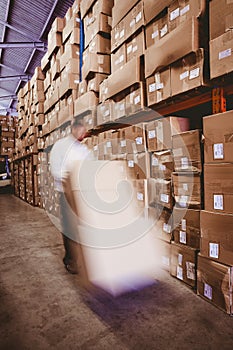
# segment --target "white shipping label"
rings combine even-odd
[[[184,231],[180,231],[179,234],[179,239],[180,243],[185,244],[187,243],[186,238],[186,232]]]
[[[169,267],[170,265],[170,261],[168,257],[164,256],[162,256],[162,265],[167,266]]]
[[[181,280],[183,280],[183,268],[179,266],[177,266],[177,278]]]
[[[110,142],[109,140],[106,144],[107,148],[111,148],[112,146],[111,140]]]
[[[164,88],[164,84],[162,83],[156,83],[156,90],[159,90]]]
[[[121,30],[120,34],[120,38],[123,38],[125,34],[124,28],[123,30]]]
[[[136,44],[133,48],[133,53],[134,53],[138,50],[138,46]]]
[[[219,244],[215,243],[209,243],[209,257],[213,258],[217,258],[218,260],[219,256]]]
[[[179,157],[183,155],[183,153],[182,148],[176,148],[178,149],[173,149],[173,153],[174,157]]]
[[[133,168],[134,166],[134,161],[130,160],[129,162],[128,160],[128,167]]]
[[[204,296],[206,297],[210,300],[212,300],[212,287],[206,283],[204,283]]]
[[[139,193],[138,191],[137,195],[137,199],[140,201],[143,201],[144,200],[144,196],[143,193]]]
[[[152,35],[152,39],[154,39],[159,36],[159,31],[157,30],[153,32]]]
[[[183,190],[187,192],[188,190],[188,185],[189,184],[185,183],[183,185]]]
[[[224,210],[223,199],[223,195],[214,195],[214,209],[219,210]]]
[[[140,95],[134,98],[134,103],[135,105],[140,103],[141,99]]]
[[[164,171],[166,171],[166,166],[162,164],[159,165],[159,170]]]
[[[183,259],[183,255],[182,254],[178,254],[178,263],[181,267],[182,265]]]
[[[186,207],[187,205],[188,200],[188,196],[186,196],[182,195],[181,197],[180,195],[179,205],[182,207]]]
[[[186,223],[186,219],[182,219],[181,224],[182,231],[186,231],[186,226],[187,228]]]
[[[119,36],[119,32],[117,31],[115,34],[115,40],[117,40]]]
[[[186,262],[186,268],[187,274],[187,278],[191,280],[195,280],[195,264],[191,262]]]
[[[132,48],[133,48],[132,44],[128,46],[127,49],[127,54],[130,54],[132,52]]]
[[[161,194],[160,197],[161,202],[165,203],[169,203],[169,196],[166,194]]]
[[[130,27],[132,28],[135,24],[135,19],[133,19],[130,23]]]
[[[98,146],[96,144],[93,148],[94,151],[97,151],[98,150]]]
[[[142,12],[138,12],[140,13],[136,16],[136,23],[138,23],[142,18]]]
[[[230,47],[229,49],[219,52],[219,60],[226,58],[230,56],[231,56],[231,52],[232,54],[231,49]]]
[[[89,119],[88,123],[89,123],[90,126],[93,122],[92,119]]]
[[[167,23],[160,31],[160,33],[161,37],[162,37],[167,34],[168,30],[168,28]]]
[[[119,106],[120,111],[124,111],[125,109],[125,104],[123,103],[122,102]]]
[[[213,145],[214,159],[224,159],[224,147],[223,143],[217,143],[219,144],[215,144]]]
[[[104,117],[108,117],[110,115],[110,111],[108,110],[106,110],[103,114]]]
[[[171,232],[171,226],[165,223],[163,225],[163,231],[170,234]]]
[[[149,139],[155,138],[156,136],[156,130],[149,130],[148,135]]]
[[[120,143],[121,148],[122,147],[126,147],[126,140],[121,140]]]
[[[188,169],[189,163],[189,161],[187,157],[182,157],[181,160],[181,168],[185,170],[186,169]]]
[[[143,138],[141,137],[137,137],[136,140],[136,144],[138,145],[142,145],[143,143]]]
[[[149,92],[151,93],[155,91],[156,89],[156,83],[152,83],[154,84],[150,84],[149,87]]]
[[[119,58],[119,62],[122,63],[124,60],[124,55],[121,55]]]
[[[190,71],[189,77],[190,81],[191,79],[195,79],[195,78],[199,77],[200,73],[200,67],[199,67],[197,68],[196,68]]]
[[[190,12],[190,4],[188,4],[188,5],[184,7],[184,8],[180,10],[180,14],[181,16],[188,12],[189,10]]]
[[[157,133],[157,137],[160,142],[163,143],[163,138],[164,140],[163,135],[163,123],[158,121],[158,126],[156,127]]]
[[[176,9],[170,13],[170,21],[172,21],[176,19],[178,16],[179,18],[180,13],[180,9],[178,8]]]
[[[157,158],[155,157],[153,157],[152,160],[152,166],[158,166],[159,164],[159,162]]]
[[[181,74],[180,75],[180,80],[184,80],[185,78],[189,77],[189,71],[186,71]]]

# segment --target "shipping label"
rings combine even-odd
[[[231,49],[230,47],[229,49],[219,52],[219,60],[226,58],[230,56],[231,56],[231,52],[232,54]]]
[[[186,231],[186,219],[182,219],[181,223],[182,231]]]
[[[189,77],[189,71],[186,71],[181,74],[180,75],[180,80],[183,80]]]
[[[159,162],[157,158],[156,157],[152,157],[152,166],[158,166],[159,164]]]
[[[144,200],[144,196],[143,193],[139,193],[138,191],[137,195],[137,199],[140,201],[143,201]]]
[[[170,265],[170,261],[168,257],[164,256],[162,256],[162,265],[163,265],[167,267],[171,266]]]
[[[196,68],[190,71],[189,77],[190,81],[191,79],[195,79],[195,78],[199,77],[200,73],[200,67],[199,67],[197,68]]]
[[[128,166],[129,168],[133,168],[134,166],[134,161],[130,160],[129,162],[128,160]]]
[[[135,140],[137,145],[142,145],[143,143],[143,138],[141,137],[137,137],[136,140]]]
[[[161,194],[160,197],[161,202],[165,203],[169,203],[169,196],[166,194]]]
[[[168,33],[168,28],[167,23],[160,31],[160,36],[162,37]]]
[[[213,145],[214,159],[224,159],[224,147],[223,143],[217,143],[219,144],[215,144]]]
[[[212,287],[206,283],[204,283],[204,296],[206,297],[210,300],[212,300]]]
[[[189,159],[186,157],[182,157],[181,160],[181,168],[184,170],[188,169],[189,163]]]
[[[120,143],[121,148],[122,147],[126,147],[126,140],[121,140]]]
[[[171,232],[171,226],[168,224],[164,223],[163,226],[163,231],[170,234]]]
[[[191,262],[186,262],[187,278],[191,280],[195,280],[195,264]]]
[[[179,239],[180,243],[185,244],[187,243],[186,238],[186,232],[184,231],[180,231],[179,234]]]
[[[223,199],[223,195],[214,195],[214,209],[217,210],[224,210]]]
[[[148,133],[149,140],[150,139],[157,137],[156,136],[156,130],[150,130]]]
[[[151,39],[154,39],[159,36],[159,31],[157,30],[153,32],[151,37],[153,38]]]
[[[177,266],[177,277],[178,279],[183,280],[183,268],[181,266]]]
[[[218,259],[219,257],[219,244],[215,243],[209,243],[209,257]]]
[[[187,5],[183,8],[180,10],[180,16],[184,15],[185,14],[189,11],[190,11],[190,4]]]
[[[176,9],[170,13],[170,21],[172,21],[176,19],[178,16],[179,18],[180,12],[180,8],[178,8]]]

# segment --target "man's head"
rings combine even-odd
[[[71,130],[72,134],[78,141],[82,141],[85,137],[86,133],[86,129],[82,123],[76,119],[75,119],[72,124],[71,126]]]

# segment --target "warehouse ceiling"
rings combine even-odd
[[[64,17],[69,7],[73,4],[74,0],[0,0],[0,115],[17,115],[16,107],[17,105],[17,94],[19,90],[32,76],[36,67],[41,65],[41,60],[47,49],[47,35],[51,27],[52,23],[56,17]]]

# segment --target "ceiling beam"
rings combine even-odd
[[[13,99],[13,100],[17,99],[17,96],[15,95],[8,95],[6,96],[0,96],[0,100],[4,100]]]
[[[13,48],[31,48],[47,50],[47,45],[45,43],[41,42],[6,42],[4,43],[0,43],[0,49]]]
[[[24,75],[26,73],[22,71],[20,71],[16,68],[18,67],[13,67],[13,66],[11,67],[4,64],[0,63],[0,67],[2,67],[11,71],[15,73],[20,75]]]
[[[29,75],[13,75],[11,76],[0,76],[0,81],[6,81],[10,80],[19,79],[25,81],[27,81],[31,79],[31,76]]]
[[[30,39],[31,40],[37,41],[38,39],[33,36],[30,35],[19,29],[18,29],[15,27],[11,25],[6,21],[4,21],[0,20],[0,24],[1,24],[6,27],[7,27],[20,34],[26,38]]]
[[[42,38],[44,34],[51,19],[57,5],[59,0],[55,0],[49,14],[45,23],[41,32],[39,39],[41,39]]]
[[[9,14],[10,7],[11,3],[11,0],[7,0],[6,12],[5,17],[5,21],[7,22]],[[2,34],[2,40],[0,41],[4,42],[5,38],[6,31],[6,27],[4,24]],[[1,61],[2,52],[2,48],[0,51],[0,59]]]

